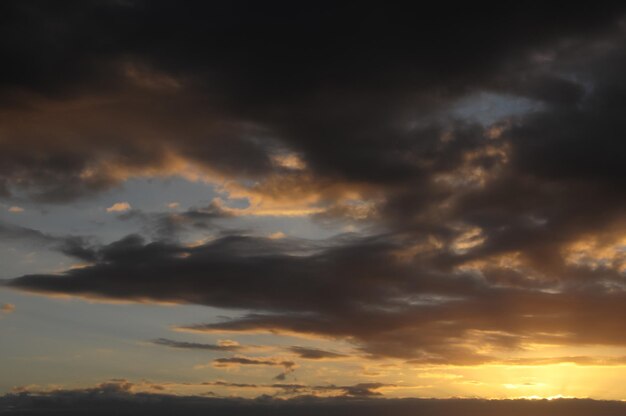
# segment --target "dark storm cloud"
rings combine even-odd
[[[612,6],[590,8],[584,12],[560,8],[515,6],[489,7],[489,13],[474,7],[452,14],[441,14],[442,9],[419,13],[395,7],[358,8],[317,3],[294,6],[286,2],[272,2],[261,7],[253,2],[240,1],[219,5],[191,4],[181,7],[170,2],[64,1],[53,7],[37,1],[3,4],[3,47],[12,64],[2,69],[3,85],[55,94],[92,84],[96,88],[108,87],[117,74],[110,72],[111,67],[99,65],[127,56],[137,56],[176,73],[200,73],[218,82],[219,90],[254,97],[288,99],[325,86],[374,89],[382,81],[392,86],[413,81],[429,82],[456,77],[467,78],[492,68],[509,50],[515,52],[560,36],[590,32],[613,20],[620,7]],[[249,100],[238,105],[250,107],[260,102]],[[453,64],[466,63],[462,69]],[[300,77],[287,76],[298,72]],[[373,55],[381,59],[373,62]]]
[[[128,176],[176,172],[173,159],[196,163],[220,175],[261,178],[282,171],[271,164],[271,152],[284,147],[300,152],[316,177],[356,182],[389,183],[427,175],[429,170],[412,163],[424,157],[418,137],[399,128],[408,119],[421,118],[449,104],[450,100],[481,88],[512,89],[548,102],[570,102],[580,95],[578,87],[559,78],[518,73],[531,52],[568,37],[591,35],[614,26],[619,6],[594,7],[582,12],[563,8],[511,6],[480,10],[474,7],[451,14],[446,9],[419,13],[394,7],[358,8],[317,3],[297,6],[280,2],[260,6],[252,2],[176,5],[171,2],[64,1],[53,7],[37,1],[3,3],[0,45],[6,64],[0,73],[3,111],[1,180],[3,192],[28,189],[32,197],[48,201],[63,201],[112,187]]]
[[[332,416],[347,415],[378,415],[382,414],[405,415],[440,415],[493,416],[505,414],[513,416],[531,415],[544,416],[562,414],[577,416],[600,414],[606,416],[623,415],[626,405],[617,401],[597,401],[585,399],[531,400],[419,399],[333,398],[319,398],[303,396],[287,400],[261,396],[255,399],[225,398],[210,398],[198,396],[178,396],[163,394],[131,393],[132,383],[118,383],[108,383],[92,388],[46,392],[24,392],[8,394],[0,397],[0,410],[3,415],[41,414],[72,414],[108,415],[112,413],[120,415],[168,415],[173,413],[187,415],[240,415],[245,416],[268,415],[315,415],[324,414]]]

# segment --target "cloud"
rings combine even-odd
[[[346,396],[355,397],[362,397],[379,396],[383,394],[375,390],[377,390],[388,385],[381,383],[361,383],[353,386],[342,387],[342,390],[344,390]]]
[[[292,352],[297,354],[300,358],[313,360],[334,359],[342,358],[346,357],[346,355],[314,348],[310,348],[297,346],[292,346],[287,349]]]
[[[278,232],[269,233],[268,238],[273,239],[278,239],[285,238],[286,236],[286,234],[282,232],[278,231]]]
[[[158,345],[174,348],[185,349],[200,350],[217,351],[236,351],[242,348],[240,345],[231,341],[229,342],[221,342],[217,344],[208,344],[188,342],[184,342],[172,340],[164,338],[159,338],[151,341],[153,344]]]
[[[214,365],[217,367],[224,367],[244,365],[254,365],[283,366],[287,368],[293,367],[295,363],[288,361],[280,361],[265,359],[254,358],[240,357],[230,357],[228,358],[219,358],[214,360]]]
[[[405,129],[415,118],[430,119],[470,91],[487,90],[525,96],[554,105],[566,105],[584,96],[581,86],[545,69],[536,55],[552,56],[552,47],[563,39],[590,39],[616,26],[624,6],[593,7],[585,11],[517,6],[516,10],[492,9],[489,17],[472,9],[452,15],[442,12],[418,18],[406,10],[384,7],[378,13],[335,6],[326,9],[308,5],[305,12],[278,4],[270,8],[227,6],[216,9],[199,3],[182,9],[167,4],[105,2],[67,5],[57,10],[46,6],[5,5],[2,13],[12,21],[6,27],[6,38],[20,41],[1,45],[10,68],[1,70],[2,133],[0,187],[5,195],[21,189],[38,201],[61,202],[102,192],[135,176],[166,176],[194,172],[203,178],[263,181],[276,175],[299,178],[303,171],[322,184],[346,182],[355,187],[408,181],[429,176],[429,164],[440,165],[446,159],[422,133]],[[282,30],[259,27],[258,21],[276,22]],[[65,29],[62,34],[45,24],[55,20]],[[201,16],[215,16],[209,25]],[[92,46],[105,37],[107,45]],[[203,47],[189,40],[203,39]]]
[[[15,306],[14,304],[6,303],[0,307],[0,312],[3,314],[10,314],[14,312],[15,310]]]
[[[39,246],[45,246],[60,252],[66,255],[86,262],[90,262],[96,260],[96,255],[97,245],[92,238],[81,236],[72,235],[60,236],[48,234],[29,228],[6,223],[0,222],[0,237],[7,241],[18,241]]]
[[[623,164],[626,55],[622,5],[576,9],[497,8],[486,12],[429,13],[419,17],[401,10],[307,7],[300,9],[229,5],[176,7],[165,3],[88,2],[64,7],[3,5],[14,23],[4,30],[5,65],[0,71],[0,194],[48,203],[64,203],[108,190],[131,178],[179,176],[214,183],[224,195],[205,208],[149,214],[119,203],[110,207],[123,220],[138,220],[150,231],[150,243],[135,234],[103,246],[81,237],[56,237],[21,227],[0,226],[1,235],[47,244],[91,264],[80,269],[20,276],[5,283],[10,287],[33,292],[128,300],[197,304],[246,312],[237,319],[180,326],[188,331],[288,333],[345,340],[369,357],[398,357],[417,364],[473,364],[501,362],[534,344],[626,346],[623,320],[626,304],[624,241],[626,222]],[[325,224],[340,221],[362,225],[367,231],[316,242],[293,238],[259,238],[235,232],[219,234],[214,240],[187,247],[176,240],[180,231],[214,226],[214,218],[245,216],[308,216]],[[485,96],[497,99],[499,116],[495,120],[482,117]],[[323,353],[303,350],[293,353],[314,357]]]
[[[106,209],[107,213],[116,212],[123,212],[131,210],[131,205],[127,202],[119,202],[115,203]]]
[[[94,250],[95,264],[58,275],[28,275],[7,282],[10,287],[43,293],[60,293],[113,299],[166,301],[259,311],[240,318],[181,328],[187,330],[218,333],[260,331],[306,334],[349,340],[371,356],[405,357],[416,363],[453,364],[473,364],[502,361],[507,352],[530,343],[574,345],[624,345],[626,341],[621,330],[625,296],[622,292],[610,292],[577,286],[552,293],[544,291],[545,285],[539,281],[537,287],[497,287],[470,271],[447,272],[447,267],[436,268],[437,261],[422,259],[422,264],[396,257],[403,245],[382,237],[339,240],[321,250],[319,244],[238,236],[227,236],[193,247],[161,242],[146,243],[136,235],[129,237]],[[495,356],[482,353],[487,345],[493,346]],[[594,278],[593,272],[583,271],[585,278]],[[217,364],[238,364],[226,360]],[[311,357],[312,351],[299,351]],[[574,267],[572,273],[582,273]],[[565,335],[561,328],[569,328]],[[170,278],[175,272],[177,279]]]
[[[365,397],[345,397],[317,398],[309,396],[300,396],[288,400],[263,396],[254,399],[228,398],[217,398],[198,396],[170,395],[161,393],[133,392],[136,387],[132,382],[119,380],[103,383],[95,387],[70,390],[37,391],[25,390],[0,396],[0,411],[7,415],[37,412],[44,414],[81,414],[104,415],[113,413],[123,415],[165,415],[174,412],[190,415],[202,414],[255,416],[270,413],[276,415],[343,414],[376,415],[382,414],[407,415],[419,414],[424,415],[499,415],[503,414],[544,416],[557,414],[580,415],[601,414],[606,416],[623,415],[625,408],[624,403],[616,401],[597,401],[586,399],[530,400],[426,399],[381,399]]]
[[[281,394],[290,396],[299,395],[310,395],[313,397],[334,397],[357,398],[364,398],[376,396],[382,396],[382,392],[376,391],[386,387],[394,387],[393,385],[382,383],[360,383],[353,385],[314,385],[277,383],[269,384],[258,384],[236,383],[218,381],[214,382],[207,382],[201,384],[206,385],[235,388],[252,389],[263,389],[267,388],[280,390]],[[274,379],[283,380],[282,373]]]
[[[244,366],[279,366],[284,368],[284,370],[276,376],[273,379],[282,381],[286,379],[287,375],[295,371],[296,363],[292,361],[269,358],[246,357],[238,356],[233,357],[220,358],[213,360],[213,366],[217,368],[226,368]]]
[[[122,221],[135,221],[142,225],[142,231],[156,240],[177,240],[185,231],[196,230],[219,229],[214,220],[233,217],[233,214],[223,207],[216,200],[206,206],[202,207],[195,207],[179,212],[147,212],[137,209],[130,209],[122,212],[116,217]]]

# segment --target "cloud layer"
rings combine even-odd
[[[228,399],[133,392],[133,384],[128,382],[110,382],[91,388],[71,390],[57,390],[49,392],[26,391],[0,396],[0,411],[8,416],[28,413],[49,414],[81,414],[104,415],[113,413],[121,415],[139,415],[143,414],[158,415],[175,413],[189,415],[211,414],[216,415],[316,415],[321,413],[331,415],[375,415],[386,413],[397,415],[484,415],[552,415],[556,414],[581,415],[599,414],[610,416],[623,414],[625,405],[620,402],[608,402],[588,400],[493,400],[450,399],[446,400],[422,399],[403,399],[387,400],[383,399],[319,398],[303,396],[288,400],[284,400],[263,396],[256,399]]]
[[[367,357],[398,357],[414,363],[467,365],[510,361],[508,355],[535,345],[626,347],[626,199],[623,163],[626,129],[626,31],[620,7],[594,7],[584,11],[523,7],[416,15],[405,11],[316,5],[192,4],[177,7],[171,2],[63,2],[58,8],[28,1],[2,4],[2,48],[8,63],[0,71],[0,193],[3,198],[59,204],[90,197],[132,178],[181,176],[218,185],[224,196],[205,208],[177,213],[144,213],[121,201],[106,209],[126,221],[139,220],[150,232],[150,241],[134,234],[106,245],[81,237],[56,237],[22,227],[0,224],[0,235],[7,239],[29,239],[81,260],[87,265],[58,273],[28,274],[5,282],[11,288],[47,294],[66,294],[99,299],[196,304],[246,312],[242,318],[184,325],[178,329],[205,332],[274,332],[347,340]],[[173,238],[185,230],[207,228],[214,219],[240,216],[307,216],[321,223],[360,224],[368,232],[341,234],[321,242],[298,238],[264,238],[230,230],[191,246]],[[177,348],[225,351],[225,346],[182,343],[160,338],[155,343]],[[340,358],[336,353],[293,347],[292,352],[307,360]],[[499,116],[480,110],[486,97],[497,97]],[[620,357],[581,357],[579,362],[611,362]],[[215,363],[233,364],[231,356]]]

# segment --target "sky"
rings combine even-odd
[[[187,2],[135,0],[41,1],[0,1],[0,295],[0,406],[33,406],[31,399],[92,400],[100,394],[111,399],[208,400],[227,407],[265,398],[300,406],[305,397],[321,406],[341,400],[368,400],[432,398],[626,400],[626,117],[626,10],[621,4],[592,4],[583,9],[503,4],[493,7],[440,5],[419,10],[397,6],[311,2]]]

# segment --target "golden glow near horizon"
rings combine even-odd
[[[476,365],[429,365],[411,363],[401,359],[366,357],[355,350],[350,342],[321,338],[268,332],[224,333],[217,331],[212,334],[201,332],[172,332],[168,337],[188,344],[158,345],[146,340],[130,342],[106,337],[96,345],[86,338],[84,342],[69,349],[60,350],[48,349],[45,356],[30,356],[28,350],[37,349],[36,345],[20,353],[14,351],[6,369],[12,369],[28,361],[37,369],[31,383],[4,385],[4,391],[52,391],[58,389],[78,389],[95,387],[99,382],[127,383],[129,391],[183,395],[212,393],[219,396],[254,397],[265,394],[286,398],[302,394],[311,394],[322,397],[343,395],[342,387],[365,383],[371,385],[372,391],[389,398],[420,397],[426,398],[475,397],[498,399],[591,398],[621,401],[626,395],[626,353],[621,347],[568,347],[552,345],[528,345],[526,350],[506,355],[504,360],[515,363],[491,363]],[[181,306],[155,306],[132,303],[113,305],[106,303],[89,303],[70,297],[46,300],[54,316],[88,308],[100,319],[125,316],[132,310],[138,317],[117,327],[132,329],[151,316],[180,316],[175,321],[189,314],[197,315],[201,308]],[[39,296],[21,296],[16,300],[24,305],[26,316],[20,317],[20,309],[12,304],[3,308],[9,314],[4,321],[28,318],[32,326],[30,303]],[[235,361],[217,365],[214,360],[224,354],[193,348],[192,344],[211,345],[232,350],[231,357],[245,359],[244,364]],[[293,344],[314,352],[327,351],[335,355],[311,359],[299,355],[290,349]],[[122,368],[139,368],[152,365],[155,370],[138,377],[123,374]],[[91,368],[86,373],[66,373],[63,379],[53,369],[66,367],[71,362],[74,369]],[[103,323],[85,321],[83,332],[96,334]],[[285,381],[275,379],[290,361],[294,363]],[[19,339],[13,341],[19,346]]]

